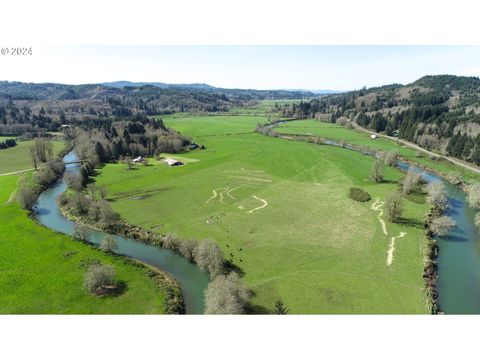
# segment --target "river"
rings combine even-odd
[[[437,260],[438,270],[438,292],[440,309],[446,314],[480,314],[480,239],[479,232],[474,224],[475,210],[471,209],[466,202],[464,192],[440,177],[419,168],[414,169],[422,175],[425,182],[441,181],[445,183],[449,200],[449,207],[444,214],[449,216],[456,222],[456,226],[446,235],[436,237],[439,250],[439,255]],[[149,245],[127,238],[115,236],[118,246],[118,253],[144,262],[154,266],[172,275],[180,284],[183,291],[187,314],[199,314],[204,312],[203,294],[208,284],[208,275],[200,270],[196,266],[172,251]],[[52,229],[69,235],[73,234],[74,223],[65,218],[60,212],[55,199],[66,190],[67,186],[63,180],[59,180],[55,185],[42,193],[39,198],[36,209],[36,215],[39,222]],[[107,234],[99,231],[92,231],[88,240],[97,246]],[[79,172],[79,164],[68,164],[66,172]],[[76,161],[75,153],[71,152],[64,157],[65,162]],[[397,166],[405,172],[410,165],[398,161]],[[330,145],[340,145],[331,140]]]
[[[204,309],[204,291],[208,284],[208,275],[202,271],[194,264],[172,251],[143,243],[135,240],[119,236],[114,236],[118,246],[117,253],[139,260],[166,272],[175,278],[179,283],[182,289],[187,314],[202,314]],[[74,223],[63,216],[59,210],[56,201],[57,197],[67,189],[67,185],[62,178],[50,188],[40,194],[36,207],[36,216],[39,222],[45,226],[59,232],[69,235],[73,235]],[[89,234],[88,241],[98,246],[107,234],[101,231],[92,230]],[[79,172],[81,167],[77,164],[68,164],[66,167],[66,172]],[[76,161],[76,156],[72,151],[64,157],[64,162]]]

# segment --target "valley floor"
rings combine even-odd
[[[265,136],[253,132],[257,123],[268,121],[264,116],[193,116],[181,115],[164,117],[166,125],[178,130],[206,148],[181,155],[187,165],[178,167],[170,167],[151,158],[148,166],[137,166],[131,171],[123,164],[107,164],[96,179],[97,184],[106,186],[113,208],[128,222],[159,233],[171,233],[180,238],[213,239],[222,247],[226,258],[242,271],[246,283],[255,293],[253,303],[260,313],[271,310],[276,300],[282,299],[291,313],[304,314],[341,313],[425,313],[422,248],[424,241],[423,219],[429,210],[421,194],[412,200],[405,200],[405,209],[401,223],[392,225],[386,221],[381,204],[387,195],[399,189],[397,182],[403,175],[398,169],[385,168],[386,182],[376,185],[368,179],[373,162],[372,158],[341,148],[289,141]],[[349,188],[354,186],[371,193],[372,201],[361,204],[348,197]]]

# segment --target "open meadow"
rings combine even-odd
[[[418,156],[417,151],[400,143],[381,138],[372,140],[369,134],[358,130],[348,129],[341,125],[314,120],[301,120],[283,123],[274,129],[281,134],[298,134],[318,136],[335,140],[343,140],[351,144],[367,146],[377,150],[398,152],[404,158],[425,166],[434,170],[446,173],[454,171],[461,173],[466,180],[475,180],[480,181],[480,175],[468,170],[462,168],[444,159],[440,158],[433,160],[427,155]]]
[[[19,205],[9,200],[16,188],[19,177],[14,175],[0,177],[0,294],[0,313],[7,314],[163,314],[165,295],[146,274],[146,270],[124,263],[122,258],[114,258],[66,236],[54,232],[38,224],[27,216],[27,212],[21,209]],[[117,280],[125,284],[124,290],[116,296],[98,297],[91,295],[83,288],[84,276],[86,268],[82,263],[94,261],[98,260],[105,264],[110,264],[115,268]]]
[[[424,241],[423,220],[429,209],[422,194],[415,198],[416,203],[405,199],[405,211],[399,224],[389,224],[383,214],[382,201],[400,186],[396,183],[404,175],[397,169],[385,168],[386,181],[376,185],[369,180],[373,158],[334,146],[322,146],[264,136],[253,131],[257,123],[268,121],[264,116],[197,116],[181,115],[163,117],[166,125],[176,129],[207,147],[178,155],[186,166],[172,167],[151,158],[148,166],[140,165],[129,171],[123,163],[104,165],[96,179],[97,184],[105,186],[113,208],[128,222],[156,232],[174,234],[181,238],[214,239],[222,248],[226,258],[239,268],[247,285],[254,291],[253,303],[259,313],[270,311],[276,300],[281,299],[293,314],[333,313],[425,313],[422,248]],[[359,187],[370,193],[373,199],[365,203],[357,202],[348,197],[350,187]]]
[[[14,147],[0,150],[0,175],[6,173],[7,173],[25,170],[33,168],[33,166],[30,155],[29,150],[30,146],[33,144],[34,140],[30,140],[26,141],[17,141],[17,145]],[[52,141],[53,147],[53,153],[56,154],[60,152],[64,147],[64,143],[61,141]],[[8,139],[8,137],[4,137],[4,140]]]

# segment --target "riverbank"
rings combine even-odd
[[[155,267],[166,273],[178,281],[179,286],[182,290],[186,313],[203,313],[203,292],[208,282],[207,276],[186,260],[170,251],[129,238],[120,236],[114,236],[118,246],[116,253],[128,256],[128,257]],[[36,212],[37,219],[42,224],[57,231],[70,235],[74,234],[74,223],[63,216],[57,205],[56,199],[65,192],[67,186],[64,180],[60,180],[55,185],[44,192],[40,195]],[[88,232],[87,241],[97,246],[99,246],[106,234],[101,231],[92,228]],[[78,164],[67,165],[67,172],[78,172],[79,168]],[[170,292],[177,303],[180,297],[179,292],[173,288]],[[66,156],[66,162],[70,162],[76,158],[72,153]]]
[[[10,195],[15,189],[18,176],[5,176],[0,179],[0,288],[3,294],[0,298],[0,313],[7,314],[164,314],[165,292],[156,285],[154,280],[148,274],[149,270],[120,257],[113,257],[89,246],[42,226],[29,217],[27,212],[14,202],[8,202]],[[87,268],[81,265],[94,261],[113,266],[122,290],[113,296],[101,297],[92,296],[83,288],[84,276]]]

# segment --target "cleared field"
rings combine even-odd
[[[0,313],[8,314],[164,314],[164,295],[145,274],[144,270],[123,263],[121,259],[111,257],[62,235],[56,233],[35,223],[16,203],[6,203],[16,187],[18,176],[0,176],[0,293]],[[83,288],[83,282],[86,269],[79,264],[85,259],[99,259],[102,263],[114,265],[118,280],[123,281],[127,288],[120,295],[113,297],[100,298],[90,295]]]
[[[251,116],[202,117],[171,116],[163,118],[168,126],[175,128],[206,146],[206,150],[196,150],[182,156],[199,160],[180,167],[171,167],[150,160],[150,166],[139,166],[128,172],[123,164],[107,164],[97,178],[97,183],[106,186],[112,205],[128,222],[162,233],[173,233],[182,238],[212,238],[222,246],[226,256],[243,271],[245,281],[255,293],[253,302],[261,312],[270,309],[280,297],[293,313],[424,313],[421,245],[423,241],[422,219],[428,210],[426,204],[415,204],[406,200],[402,224],[386,224],[386,235],[378,217],[382,206],[371,208],[376,199],[384,200],[387,195],[397,189],[396,181],[403,176],[399,171],[388,167],[385,172],[388,182],[373,185],[368,179],[373,159],[345,149],[290,141],[263,136],[252,132],[257,123],[267,119]],[[356,202],[347,197],[350,186],[362,187],[373,196],[369,203]],[[391,265],[386,265],[392,238],[396,236]],[[407,233],[399,239],[401,232]]]
[[[468,180],[475,180],[480,181],[480,175],[455,165],[448,161],[443,159],[432,160],[424,154],[422,157],[417,157],[415,150],[399,143],[385,139],[379,138],[372,140],[369,134],[356,130],[350,130],[340,125],[313,120],[301,120],[299,121],[292,121],[279,125],[276,129],[279,133],[290,134],[302,134],[318,136],[336,140],[344,140],[353,144],[368,146],[374,149],[386,151],[397,151],[401,156],[438,171],[447,173],[453,171],[460,172]]]
[[[29,152],[29,148],[33,143],[33,141],[18,141],[16,147],[0,150],[0,174],[29,169],[33,167]],[[65,144],[61,141],[53,141],[53,148],[54,154],[59,153],[63,148]]]

